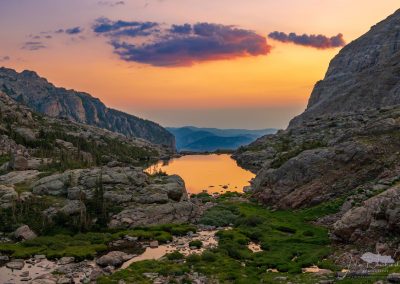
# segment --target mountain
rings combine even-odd
[[[187,222],[196,211],[196,206],[189,201],[184,182],[180,177],[162,174],[151,177],[142,170],[150,162],[155,162],[165,155],[165,148],[139,138],[129,138],[124,135],[93,126],[45,116],[32,111],[24,105],[18,103],[0,91],[0,232],[11,232],[23,224],[27,225],[37,233],[43,234],[55,228],[72,231],[111,228],[123,228],[179,222]]]
[[[399,233],[400,210],[398,204],[400,197],[400,24],[400,10],[372,28],[369,32],[342,49],[330,64],[324,80],[317,83],[310,97],[307,109],[300,115],[292,120],[288,129],[280,131],[276,134],[262,137],[251,144],[241,148],[233,155],[240,165],[252,170],[256,175],[250,190],[255,198],[266,205],[283,209],[293,209],[309,207],[330,208],[331,214],[315,221],[330,228],[333,240],[371,248],[382,242],[388,250],[396,248],[400,244],[390,237]]]
[[[342,114],[400,104],[400,41],[399,24],[400,10],[399,10],[385,20],[372,27],[369,32],[344,47],[336,57],[331,62],[324,79],[316,84],[309,100],[307,108],[305,112],[291,122],[290,126],[297,125],[304,121],[328,114]]]
[[[211,152],[218,150],[234,150],[243,145],[249,144],[258,138],[266,134],[275,133],[275,129],[252,130],[240,129],[228,129],[206,128],[201,128],[190,126],[178,128],[166,128],[175,136],[176,142],[176,146],[179,151]]]
[[[123,134],[129,137],[135,137],[145,139],[153,143],[166,146],[171,149],[175,149],[175,144],[174,137],[161,126],[153,122],[141,119],[131,115],[112,109],[108,108],[98,99],[86,93],[56,87],[45,79],[40,77],[33,71],[24,71],[19,73],[14,70],[5,68],[0,68],[0,90],[8,95],[15,100],[26,105],[37,112],[53,117],[61,118],[76,122],[82,123],[99,127]]]

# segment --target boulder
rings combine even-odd
[[[96,260],[96,263],[100,266],[104,267],[111,266],[118,267],[122,265],[125,261],[127,261],[133,257],[132,255],[129,255],[123,252],[117,251],[112,251],[105,255],[104,255]]]
[[[38,236],[26,225],[24,225],[20,227],[14,232],[14,236],[16,239],[23,240],[30,240],[35,238]]]
[[[149,243],[150,248],[158,248],[159,244],[158,241],[153,241]]]
[[[7,185],[13,185],[21,183],[27,183],[31,181],[39,176],[40,172],[36,170],[27,170],[25,171],[13,171],[6,174],[0,176],[0,184]]]
[[[20,260],[16,259],[17,260],[12,260],[12,261],[7,263],[6,266],[8,268],[14,270],[22,270],[25,264],[24,260]]]
[[[72,263],[76,260],[75,259],[74,257],[62,257],[58,262],[59,265],[64,265]]]
[[[17,171],[23,171],[28,170],[28,159],[22,155],[20,154],[14,154],[11,159],[9,163],[9,169]]]
[[[14,202],[18,199],[18,195],[14,188],[14,187],[2,185],[0,185],[0,208],[5,209],[10,208],[12,207]]]
[[[79,215],[86,212],[86,208],[85,204],[81,201],[77,200],[69,200],[66,205],[58,211],[68,216],[75,215]]]
[[[391,283],[400,283],[400,273],[392,273],[387,276],[387,281]]]

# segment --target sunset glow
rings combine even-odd
[[[285,127],[291,118],[303,110],[315,82],[322,79],[331,58],[339,51],[340,47],[316,48],[289,42],[281,42],[267,37],[274,31],[309,35],[320,34],[330,38],[342,33],[345,41],[349,42],[364,33],[375,23],[398,9],[398,0],[371,1],[326,1],[314,0],[306,1],[286,0],[282,1],[262,0],[249,1],[237,0],[206,1],[156,0],[126,0],[121,4],[114,4],[118,1],[77,0],[65,1],[44,0],[28,1],[1,0],[0,5],[0,35],[3,39],[0,48],[0,65],[20,70],[32,69],[56,85],[87,92],[99,98],[111,107],[156,121],[165,126],[180,126],[188,124],[203,126],[246,128]],[[153,22],[170,37],[167,42],[164,34],[157,39],[146,39],[143,33],[136,40],[147,41],[145,48],[130,49],[131,54],[137,62],[121,57],[110,43],[116,36],[96,33],[94,27],[98,18],[106,18],[112,21],[127,21],[138,32],[136,23]],[[183,64],[173,64],[171,58],[161,54],[159,48],[168,48],[178,43],[181,51],[173,53]],[[177,38],[171,30],[174,25],[190,24],[191,34],[182,31]],[[205,30],[195,31],[196,23],[210,23]],[[129,38],[120,39],[119,44],[133,38],[131,29]],[[265,46],[259,46],[261,37],[266,39]]]

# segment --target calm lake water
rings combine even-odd
[[[180,176],[184,179],[188,193],[199,193],[205,190],[210,193],[232,191],[242,192],[244,187],[249,185],[249,181],[254,177],[254,174],[238,166],[235,160],[232,159],[230,155],[225,154],[219,155],[214,154],[210,155],[189,155],[185,156],[165,162],[161,161],[155,165],[150,167],[145,171],[152,173],[162,170],[168,174],[176,174]]]

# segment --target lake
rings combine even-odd
[[[249,181],[254,177],[254,174],[238,166],[235,160],[231,159],[231,155],[225,154],[219,155],[215,154],[209,155],[188,155],[167,161],[161,161],[145,170],[149,173],[154,173],[160,170],[170,175],[175,174],[179,175],[184,179],[188,193],[199,193],[205,190],[210,193],[218,193],[230,191],[242,192],[244,187],[249,185]]]

